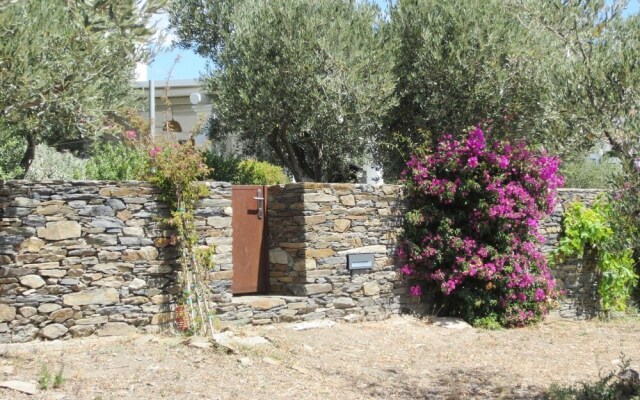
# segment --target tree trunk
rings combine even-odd
[[[36,145],[35,135],[30,133],[26,135],[27,147],[23,156],[20,162],[20,167],[21,165],[23,172],[17,178],[24,179],[35,157]]]

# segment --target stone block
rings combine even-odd
[[[353,195],[346,195],[344,196],[340,196],[340,203],[346,206],[355,206],[355,199]]]
[[[126,336],[131,335],[137,331],[135,327],[124,322],[109,322],[101,328],[97,330],[96,335],[101,337],[112,336]]]
[[[232,219],[228,217],[211,217],[207,218],[207,225],[213,226],[214,228],[218,229],[227,228],[231,226]]]
[[[57,323],[53,323],[44,327],[39,333],[39,336],[49,340],[53,340],[63,336],[68,332],[68,328],[61,324]]]
[[[333,249],[327,248],[323,248],[325,249],[307,249],[305,250],[305,254],[306,258],[317,258],[315,259],[329,257],[335,254],[336,253]]]
[[[52,303],[46,303],[44,304],[43,304],[38,307],[38,311],[39,313],[48,314],[55,311],[60,310],[62,307],[60,305]]]
[[[169,323],[175,321],[176,316],[175,312],[165,312],[163,313],[158,313],[153,315],[151,320],[151,324],[153,325],[164,324]]]
[[[16,316],[16,308],[5,304],[0,304],[0,322],[4,322],[5,321],[10,322],[14,320]]]
[[[48,318],[54,322],[55,323],[60,323],[65,321],[73,317],[74,313],[73,309],[69,308],[62,308],[51,313]]]
[[[333,230],[336,232],[342,233],[346,231],[350,228],[351,224],[351,220],[347,219],[338,219],[334,221]]]
[[[40,288],[41,287],[45,285],[47,283],[38,275],[26,275],[19,278],[20,284],[27,287],[34,289]]]
[[[35,253],[39,251],[44,247],[45,243],[43,240],[36,237],[30,237],[22,242],[20,245],[20,250],[23,252],[31,252]]]
[[[49,240],[62,240],[72,238],[80,237],[82,230],[80,224],[74,221],[57,221],[55,222],[48,222],[44,228],[37,228],[37,236]]]
[[[119,292],[113,288],[102,288],[100,289],[91,289],[76,293],[67,294],[63,296],[63,304],[70,306],[91,305],[105,305],[116,304],[119,300]]]
[[[352,298],[348,297],[341,297],[334,299],[332,302],[335,308],[337,309],[341,309],[350,308],[355,306],[355,304]]]
[[[69,329],[69,333],[70,333],[72,337],[83,337],[90,336],[95,331],[95,327],[91,325],[75,325],[70,328]]]
[[[269,260],[271,263],[288,265],[289,261],[289,254],[285,251],[279,248],[274,248],[269,251]]]
[[[123,251],[122,255],[122,259],[125,261],[148,260],[152,260],[157,259],[158,255],[159,255],[158,251],[155,247],[151,246],[145,246],[138,250],[134,250],[128,249]]]
[[[302,195],[302,198],[305,203],[312,202],[337,202],[337,200],[336,196],[330,195],[323,193],[306,193]]]

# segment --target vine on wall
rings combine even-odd
[[[613,311],[625,311],[630,300],[632,292],[638,281],[638,277],[634,269],[633,248],[620,249],[615,245],[616,237],[611,225],[612,217],[611,205],[600,199],[591,209],[578,202],[573,202],[567,208],[564,215],[564,236],[560,239],[558,248],[553,256],[555,262],[561,262],[567,257],[584,258],[587,253],[591,252],[595,254],[599,276],[598,289],[602,310],[607,315]]]
[[[207,281],[207,273],[213,266],[213,256],[215,249],[211,247],[199,246],[194,211],[198,199],[208,194],[207,184],[196,181],[207,175],[209,170],[202,160],[202,156],[191,143],[169,145],[163,148],[155,147],[150,150],[152,171],[149,181],[161,189],[163,200],[170,206],[171,214],[165,223],[177,232],[176,243],[179,247],[181,264],[183,268],[180,274],[180,281],[183,293],[179,306],[184,307],[186,328],[190,334],[205,335],[214,333],[213,316],[208,304],[211,293]]]

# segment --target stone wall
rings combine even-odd
[[[581,260],[573,258],[568,259],[564,264],[559,265],[552,269],[558,287],[564,294],[556,311],[562,318],[577,319],[591,318],[600,312],[598,289],[598,277],[595,260],[590,255]],[[597,198],[604,191],[592,189],[560,189],[558,193],[559,201],[554,211],[544,222],[541,226],[542,233],[546,240],[542,249],[547,254],[557,247],[562,228],[562,220],[565,208],[570,203],[579,201],[588,206],[593,205]]]
[[[0,181],[0,314],[0,343],[29,341],[37,337],[49,339],[85,336],[95,332],[99,335],[119,334],[140,327],[150,330],[174,319],[175,297],[181,290],[176,283],[177,249],[171,245],[171,232],[164,231],[158,220],[168,215],[168,207],[159,200],[158,190],[142,182],[48,181]],[[211,193],[208,198],[202,200],[196,214],[202,243],[217,245],[216,268],[211,274],[222,274],[215,282],[224,292],[230,285],[230,277],[222,271],[231,271],[231,216],[230,185],[225,183],[210,183]]]
[[[399,204],[400,187],[391,185],[375,186],[369,185],[301,183],[268,188],[268,222],[270,238],[270,277],[271,293],[308,297],[317,305],[316,316],[350,320],[369,320],[385,318],[391,313],[399,312],[402,294],[406,293],[394,264],[395,247],[400,215]],[[347,268],[347,255],[360,253],[374,253],[375,264],[371,270],[351,271]]]
[[[172,233],[159,226],[159,219],[167,216],[168,209],[159,199],[159,192],[148,184],[139,182],[47,181],[0,181],[0,342],[23,342],[39,337],[50,339],[97,334],[112,335],[138,328],[152,331],[175,319],[175,303],[181,289],[177,283],[177,252],[171,241]],[[399,186],[304,183],[270,187],[268,191],[269,272],[270,284],[269,297],[233,297],[231,291],[233,275],[231,184],[213,182],[209,197],[201,200],[195,213],[200,244],[216,246],[215,267],[209,274],[213,291],[212,306],[220,322],[258,324],[326,318],[351,321],[381,319],[405,309],[420,309],[406,295],[406,285],[397,271],[394,258],[397,236],[403,211]],[[559,287],[566,292],[559,311],[566,318],[586,318],[597,312],[597,275],[594,262],[570,261],[554,270]],[[599,190],[560,190],[561,201],[553,214],[541,226],[547,241],[543,248],[546,253],[556,247],[565,203],[576,200],[592,204]],[[348,255],[362,253],[374,254],[374,267],[366,270],[348,270]]]

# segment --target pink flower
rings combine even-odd
[[[422,289],[420,285],[415,285],[410,287],[410,295],[416,297],[421,296],[422,294]]]
[[[153,147],[149,152],[149,153],[152,158],[154,157],[162,151],[162,148],[157,146],[155,147]]]
[[[478,166],[478,161],[477,157],[470,157],[467,162],[467,166],[472,169]]]
[[[135,131],[133,130],[129,130],[125,132],[125,137],[132,140],[137,138],[137,135]]]
[[[504,169],[509,165],[509,161],[507,157],[505,156],[500,156],[499,159],[499,167],[503,169]]]

